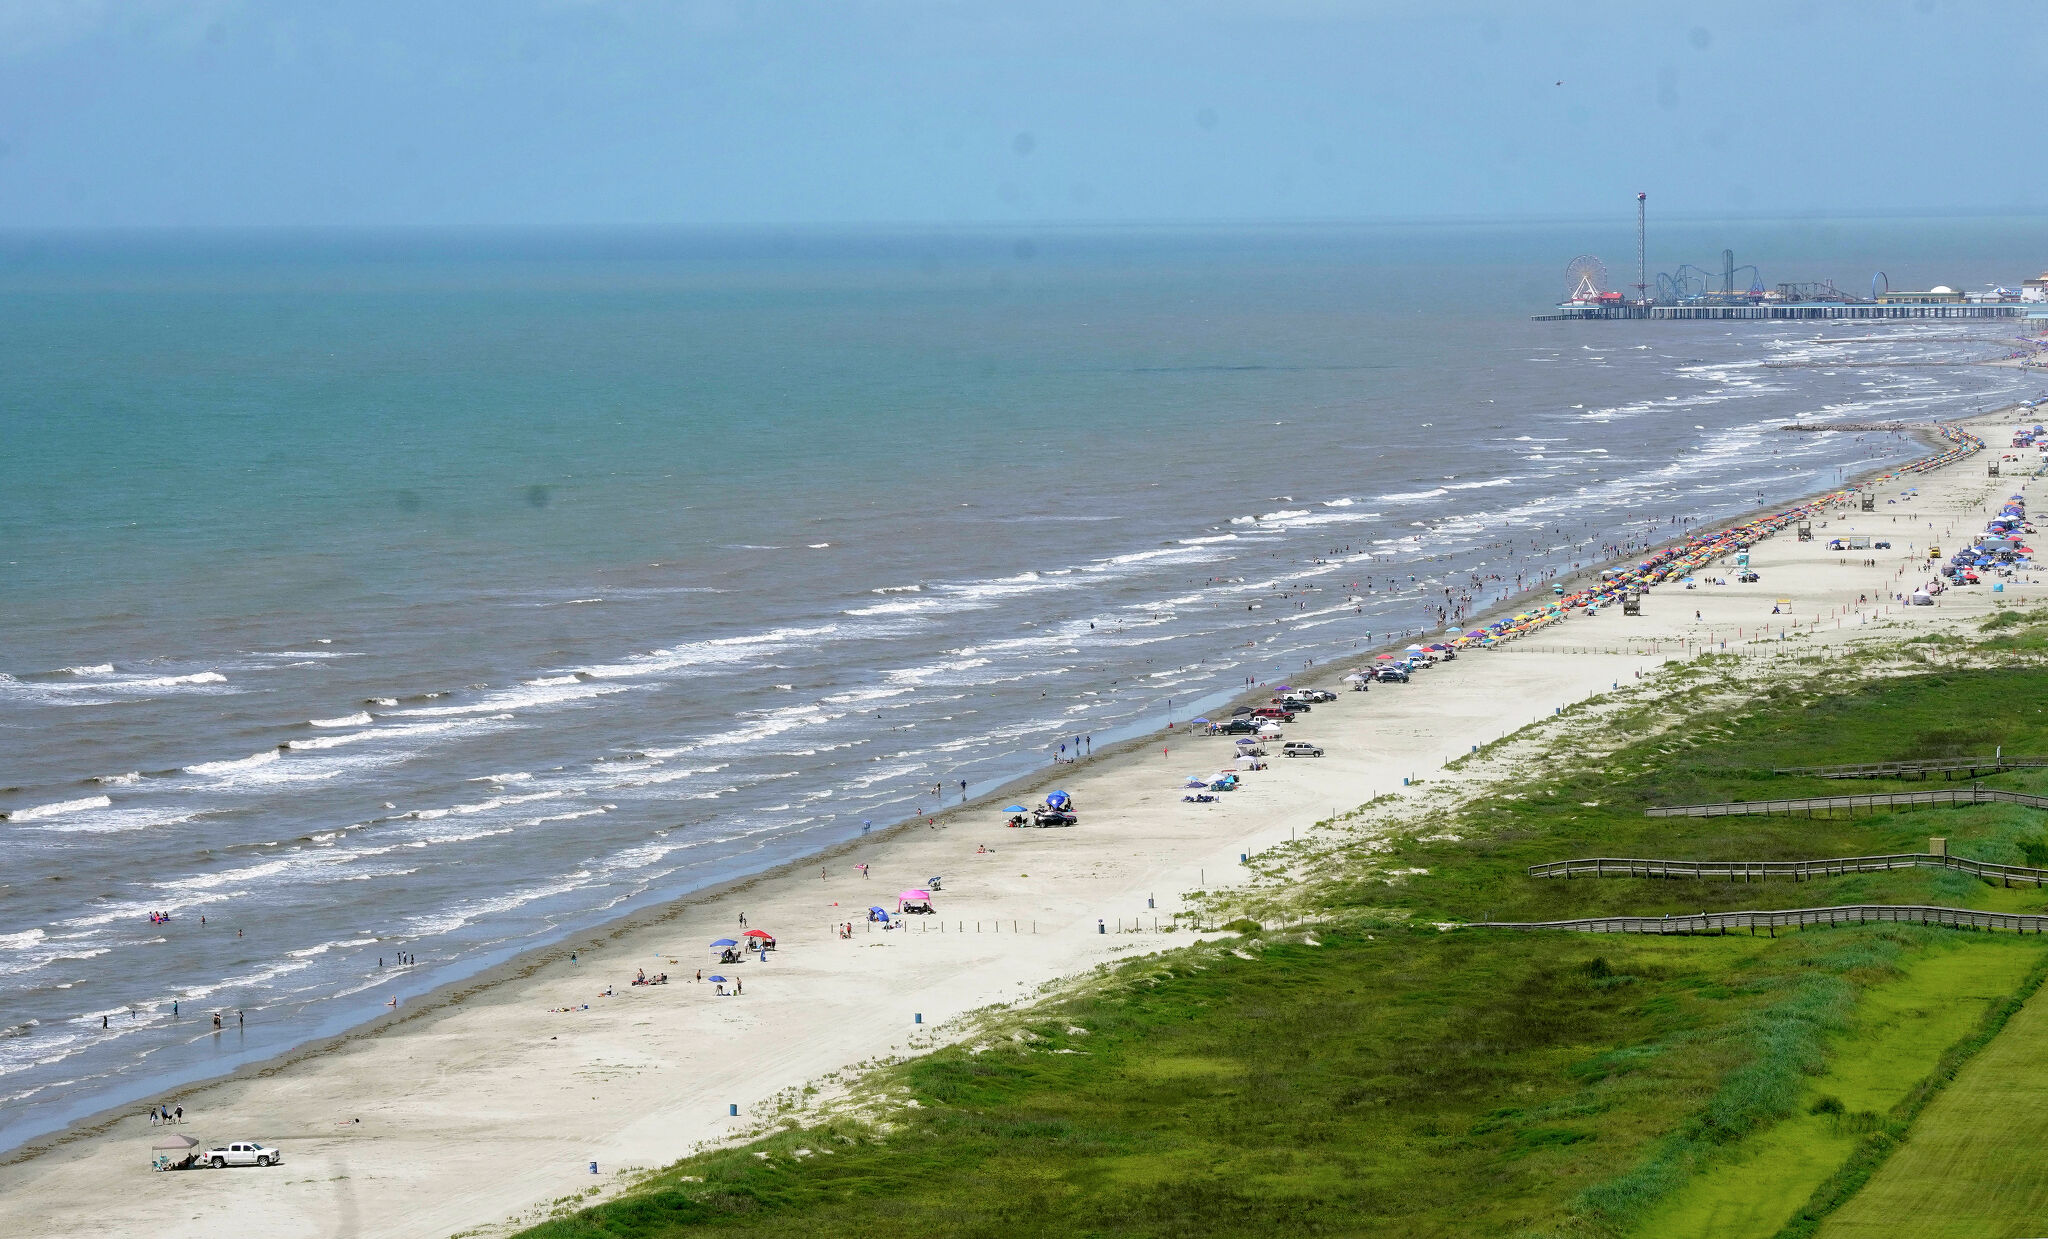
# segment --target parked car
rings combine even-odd
[[[1318,703],[1327,703],[1337,700],[1336,693],[1326,690],[1306,690],[1300,695],[1306,699]]]
[[[1289,757],[1320,757],[1324,755],[1323,748],[1313,743],[1302,741],[1292,741],[1285,744],[1282,750],[1283,755]]]
[[[1389,664],[1375,669],[1374,677],[1383,682],[1394,682],[1405,683],[1410,681],[1410,673],[1405,668]]]
[[[1221,724],[1215,728],[1217,734],[1230,735],[1239,735],[1256,734],[1259,724],[1248,718],[1236,718]]]
[[[1756,583],[1761,579],[1755,571],[1744,571],[1738,575],[1737,582],[1744,583]]]
[[[280,1164],[282,1159],[281,1150],[267,1147],[255,1142],[234,1142],[227,1145],[208,1150],[198,1156],[199,1163],[212,1168],[223,1168],[229,1166],[274,1166]]]
[[[1289,695],[1276,699],[1275,704],[1283,708],[1300,713],[1312,711],[1312,703],[1302,697],[1295,695]]]
[[[1260,708],[1255,710],[1252,717],[1257,719],[1289,722],[1293,721],[1294,712],[1283,707],[1269,706]]]
[[[1874,549],[1891,549],[1892,545],[1890,541],[1880,540],[1873,543]]]

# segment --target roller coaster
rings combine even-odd
[[[1735,265],[1733,250],[1723,250],[1719,273],[1688,263],[1682,264],[1673,272],[1659,272],[1656,277],[1656,302],[1664,304],[1718,303],[1760,300],[1766,295],[1759,269],[1753,264]],[[1751,277],[1744,291],[1737,292],[1736,277],[1745,272]]]

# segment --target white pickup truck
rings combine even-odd
[[[197,1154],[196,1164],[207,1167],[220,1168],[231,1166],[273,1166],[279,1164],[282,1158],[281,1150],[267,1147],[255,1142],[235,1142],[228,1145],[214,1148]]]

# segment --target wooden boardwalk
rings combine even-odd
[[[2037,934],[2048,930],[2048,916],[1989,912],[1936,906],[1876,904],[1794,909],[1715,912],[1669,916],[1625,916],[1585,918],[1548,922],[1507,922],[1485,921],[1468,923],[1465,928],[1493,928],[1532,931],[1551,930],[1590,933],[1623,933],[1664,935],[1725,934],[1732,929],[1766,930],[1775,936],[1775,929],[1873,923],[1902,923]]]
[[[1541,878],[1618,878],[1723,880],[1731,882],[1761,882],[1774,878],[1806,881],[1824,877],[1922,867],[1953,870],[2011,886],[2016,882],[2041,887],[2048,884],[2048,869],[1983,862],[1955,856],[1922,853],[1784,861],[1703,861],[1633,858],[1584,858],[1543,863],[1528,867],[1529,876]]]
[[[1920,759],[1849,765],[1793,767],[1774,769],[1773,774],[1838,779],[1860,779],[1893,778],[1905,780],[1925,780],[1938,773],[1947,781],[1959,775],[1970,778],[2008,770],[2048,767],[2048,756],[1996,756],[1987,757]]]
[[[1896,808],[1991,803],[2017,804],[2039,809],[2048,809],[2048,797],[1973,786],[1967,789],[1945,789],[1924,791],[1796,798],[1646,808],[1645,815],[1652,818],[1671,817],[1706,818],[1728,816],[1796,816],[1800,814],[1874,812]]]

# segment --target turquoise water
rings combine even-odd
[[[1997,324],[1816,328],[1535,324],[1578,237],[1561,228],[986,235],[209,236],[13,238],[0,243],[0,566],[7,587],[0,661],[0,1144],[373,1016],[382,1004],[651,899],[690,890],[883,824],[1044,765],[1061,745],[1161,723],[1174,702],[1342,661],[1393,635],[1434,629],[1548,573],[1912,453],[1894,436],[1776,436],[1795,417],[1955,415],[2033,393],[2014,372],[1911,364],[1994,352]],[[1767,233],[1792,259],[1923,240],[1950,282],[2007,278],[2003,227],[1881,224]],[[224,1044],[203,1017],[217,1008],[249,1016]]]

